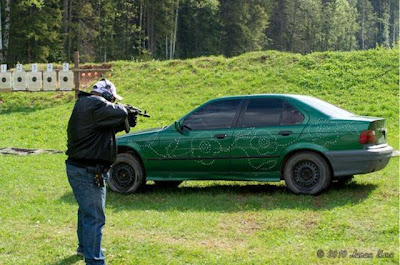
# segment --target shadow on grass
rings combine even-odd
[[[347,205],[352,205],[360,203],[366,199],[378,185],[353,182],[346,185],[332,184],[330,189],[317,196],[295,195],[282,185],[270,184],[265,183],[244,185],[240,184],[220,184],[205,186],[187,186],[184,184],[176,188],[165,188],[153,185],[147,185],[146,191],[136,194],[124,195],[112,192],[108,192],[107,197],[107,207],[115,211],[138,210],[173,211],[206,211],[233,212],[247,210],[303,209],[319,211]],[[63,202],[75,203],[72,192],[68,192],[59,199]]]
[[[26,114],[47,109],[56,107],[62,104],[66,104],[74,101],[74,96],[72,93],[64,92],[54,92],[47,94],[41,94],[21,92],[16,95],[14,99],[9,99],[5,100],[0,95],[0,114],[4,115],[8,115],[17,113],[21,113]],[[20,100],[16,100],[19,96]]]
[[[71,255],[71,256],[65,258],[61,260],[51,264],[52,265],[68,265],[76,263],[82,260],[83,258],[79,256],[75,255]]]
[[[55,105],[50,105],[48,106],[17,106],[9,107],[4,109],[0,109],[0,114],[5,115],[9,115],[17,113],[24,113],[26,114],[34,112],[43,110],[49,108],[53,108],[54,106]]]

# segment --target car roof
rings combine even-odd
[[[286,94],[251,94],[249,95],[242,95],[226,96],[218,98],[213,99],[213,100],[217,100],[236,99],[250,98],[265,97],[270,97],[285,98],[289,97],[291,98],[295,98],[300,99],[298,98],[303,97],[307,95]]]

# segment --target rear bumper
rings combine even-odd
[[[393,152],[393,148],[386,144],[382,145],[372,146],[367,149],[362,150],[340,151],[330,151],[325,153],[332,166],[333,170],[333,175],[336,177],[350,175],[369,173],[383,169],[388,163],[391,157]]]

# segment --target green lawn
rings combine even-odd
[[[290,193],[283,184],[247,182],[185,182],[177,189],[162,189],[151,185],[144,193],[125,196],[109,192],[107,202],[107,221],[104,233],[104,244],[108,264],[285,264],[337,263],[348,264],[399,264],[399,160],[396,156],[383,171],[358,176],[347,186],[335,186],[319,196],[297,196]],[[209,99],[220,96],[255,93],[293,93],[313,95],[358,114],[386,117],[389,133],[389,142],[395,149],[399,150],[398,51],[378,49],[369,51],[342,53],[338,52],[316,53],[304,56],[270,51],[251,53],[234,58],[210,57],[181,61],[147,62],[143,63],[115,62],[112,79],[126,102],[148,110],[152,117],[148,119],[140,119],[136,130],[170,124],[189,110]],[[64,164],[65,156],[44,154],[35,156],[0,156],[0,264],[85,264],[74,253],[76,246],[76,205],[66,177]],[[62,150],[66,148],[66,125],[73,106],[72,93],[1,93],[0,98],[0,147],[48,148]],[[374,258],[350,258],[354,251],[373,254]],[[327,257],[335,251],[347,251],[347,258]],[[378,250],[394,254],[394,258],[376,258]],[[316,257],[319,248],[326,254],[323,258]]]

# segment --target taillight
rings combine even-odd
[[[363,144],[375,144],[376,142],[375,131],[373,130],[365,130],[364,132],[363,130],[360,136],[360,143]]]

